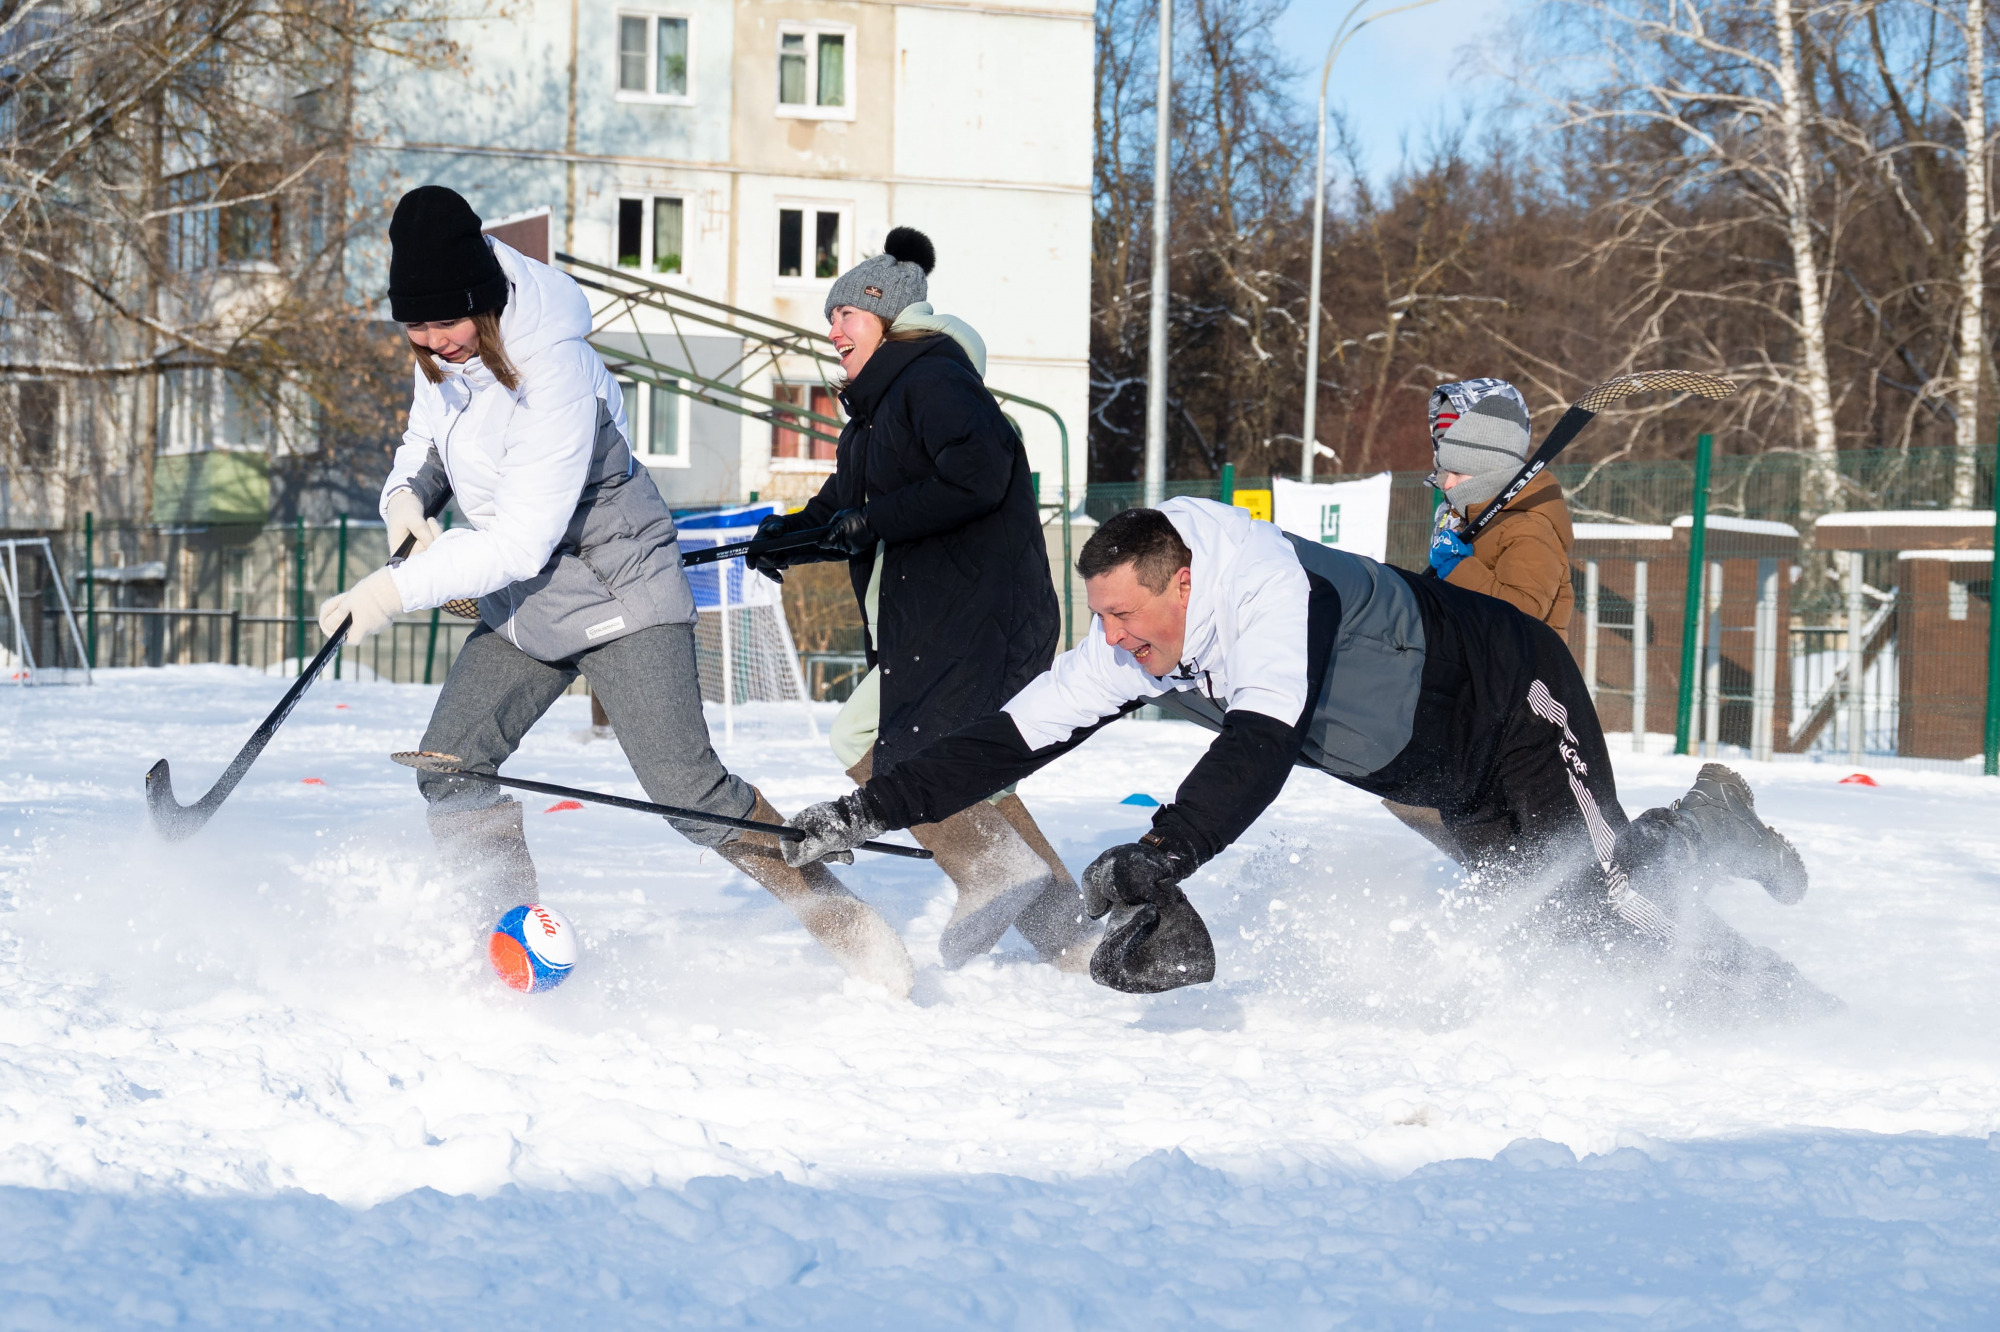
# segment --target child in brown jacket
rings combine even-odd
[[[1502,379],[1479,379],[1442,384],[1431,395],[1429,410],[1436,466],[1430,480],[1445,496],[1429,558],[1432,567],[1446,582],[1504,600],[1547,624],[1566,641],[1574,603],[1570,572],[1573,531],[1560,483],[1544,470],[1469,544],[1462,534],[1464,527],[1515,478],[1526,461],[1531,445],[1528,410],[1519,391]]]
[[[1441,384],[1433,391],[1428,408],[1436,465],[1429,481],[1444,495],[1430,552],[1430,567],[1446,582],[1497,598],[1548,624],[1565,643],[1574,603],[1569,558],[1575,537],[1559,482],[1545,469],[1470,542],[1462,535],[1465,526],[1510,484],[1524,465],[1531,448],[1530,417],[1522,394],[1505,380],[1487,378]],[[1462,859],[1436,810],[1383,801],[1392,813],[1454,859]]]

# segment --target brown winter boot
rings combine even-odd
[[[427,823],[446,868],[470,887],[487,908],[504,909],[537,901],[537,874],[525,840],[522,805],[511,799],[478,809],[427,813]]]
[[[1014,926],[1036,949],[1041,960],[1069,973],[1088,974],[1090,959],[1103,933],[1088,920],[1082,895],[1072,876],[1019,797],[1011,794],[993,805],[1050,869],[1054,881],[1020,913]]]
[[[747,832],[715,849],[733,865],[762,886],[796,915],[808,932],[830,952],[848,973],[906,999],[914,982],[914,972],[906,950],[895,930],[872,908],[857,898],[821,863],[795,869],[784,862],[775,835]],[[780,825],[784,819],[758,791],[755,804],[747,817],[756,821]]]
[[[957,903],[939,941],[941,961],[949,969],[956,969],[990,950],[1030,905],[1055,884],[1050,868],[999,810],[983,801],[938,823],[912,825],[908,830],[957,887]],[[872,772],[872,750],[847,774],[861,785]]]

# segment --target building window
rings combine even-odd
[[[621,100],[653,100],[681,102],[690,101],[690,20],[683,16],[628,12],[618,15],[618,95]]]
[[[16,419],[20,437],[19,460],[23,468],[38,469],[53,467],[58,461],[58,425],[60,389],[55,382],[28,380],[19,383],[16,390]]]
[[[839,429],[822,421],[812,421],[782,410],[774,413],[771,455],[774,460],[832,463],[836,454],[836,441],[821,435],[837,435]],[[773,387],[773,397],[780,401],[838,421],[841,417],[838,400],[831,389],[819,384],[778,384]]]
[[[661,274],[683,273],[683,199],[677,197],[621,198],[618,205],[618,266]]]
[[[777,109],[779,115],[814,118],[853,118],[846,89],[852,84],[853,32],[852,28],[793,25],[782,26],[778,32]]]
[[[275,200],[263,199],[228,205],[220,212],[220,249],[223,264],[268,265],[275,263],[279,255],[280,234],[279,229],[280,213]]]
[[[655,467],[686,467],[690,465],[689,432],[692,401],[688,382],[676,380],[667,385],[620,380],[628,432],[636,447],[632,450],[645,464]]]
[[[212,167],[179,174],[166,180],[168,265],[177,272],[196,272],[219,264],[267,267],[279,263],[283,252],[283,211],[276,197],[241,198],[275,191],[279,178],[279,168],[265,164],[244,164],[226,171]],[[218,197],[238,197],[239,203],[217,203]]]
[[[236,373],[203,367],[177,367],[162,374],[158,453],[169,455],[215,451],[270,452],[278,442],[277,420],[272,403],[256,386]],[[295,452],[311,451],[310,445],[291,449]]]
[[[661,273],[682,273],[683,237],[683,201],[679,198],[656,197],[653,201],[652,220],[652,270]]]
[[[778,276],[790,278],[830,279],[837,276],[843,266],[844,253],[842,247],[842,210],[799,208],[779,209],[778,248]],[[806,249],[808,218],[811,219],[811,256]],[[809,273],[805,265],[809,257],[811,265]]]

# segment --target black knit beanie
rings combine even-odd
[[[456,319],[504,307],[508,290],[507,279],[481,233],[481,220],[462,196],[447,187],[426,184],[403,195],[396,207],[388,230],[392,245],[389,291],[393,319],[404,324]]]

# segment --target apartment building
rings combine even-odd
[[[381,73],[357,103],[356,201],[384,203],[420,182],[452,185],[505,235],[778,319],[820,330],[825,292],[835,274],[878,248],[892,225],[913,225],[933,237],[940,261],[931,281],[932,304],[972,322],[989,345],[988,384],[1055,408],[1069,428],[1072,497],[1082,497],[1087,393],[1089,197],[1092,123],[1092,7],[1084,0],[913,0],[519,0],[505,15],[458,31],[467,55],[460,70],[414,75]],[[832,469],[831,445],[769,420],[740,415],[655,385],[631,384],[626,397],[639,452],[672,504],[806,498]],[[711,328],[676,337],[664,315],[642,310],[601,334],[609,344],[779,400],[838,415],[819,366],[802,356],[745,365],[742,341]],[[1059,494],[1061,438],[1046,414],[1014,410],[1048,504]],[[386,285],[386,242],[350,253],[350,279],[366,291]]]

